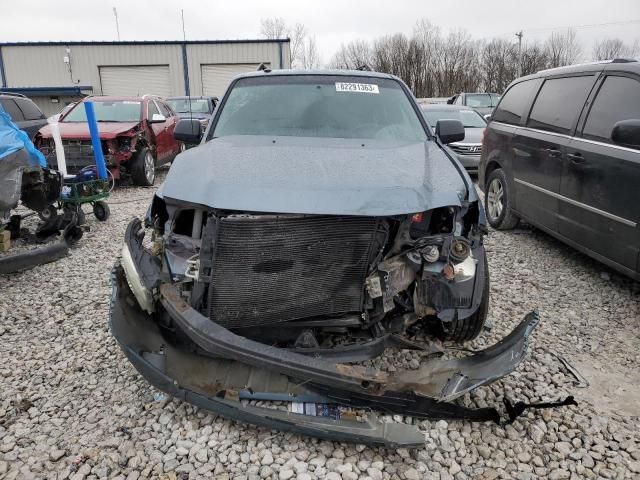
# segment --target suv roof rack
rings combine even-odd
[[[14,96],[17,97],[27,98],[26,95],[14,92],[9,92],[0,90],[0,95]]]
[[[580,63],[576,64],[550,68],[540,70],[536,73],[542,73],[554,70],[572,67],[580,67],[596,65],[604,65],[618,63],[635,63],[639,61],[631,58],[616,58],[614,59],[602,60],[590,62]]]

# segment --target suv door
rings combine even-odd
[[[512,146],[512,167],[514,179],[515,204],[518,212],[525,218],[541,228],[554,232],[558,231],[560,185],[563,165],[562,160],[567,145],[574,131],[578,117],[596,79],[595,73],[576,76],[569,76],[545,79],[536,97],[524,127],[518,128],[515,133]]]
[[[156,165],[158,166],[167,162],[167,157],[171,154],[170,147],[171,145],[168,138],[167,131],[167,117],[164,122],[151,123],[154,114],[161,114],[160,110],[154,100],[148,100],[147,105],[147,117],[149,121],[149,125],[154,137],[156,150]]]
[[[24,117],[24,121],[20,128],[28,134],[29,138],[33,139],[35,135],[43,126],[47,124],[47,121],[42,111],[38,108],[34,102],[26,98],[17,97],[14,100],[22,112]]]
[[[164,134],[168,134],[167,141],[167,148],[170,154],[176,154],[180,152],[180,144],[174,137],[174,133],[175,127],[177,123],[178,118],[174,111],[163,101],[157,100],[156,103],[162,115],[164,115],[167,120]]]
[[[561,215],[565,218],[560,231],[563,236],[585,248],[633,271],[638,268],[637,262],[640,250],[640,203],[637,198],[640,185],[640,147],[616,145],[611,139],[611,132],[616,122],[631,119],[640,119],[640,77],[618,73],[611,73],[604,76],[593,101],[585,113],[582,131],[569,144],[564,162],[561,194],[566,200],[561,203]]]

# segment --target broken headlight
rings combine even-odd
[[[127,282],[139,305],[142,309],[148,313],[152,313],[154,310],[154,306],[152,293],[149,289],[145,287],[140,277],[139,273],[128,245],[125,243],[122,250],[122,258],[121,263],[124,270]]]

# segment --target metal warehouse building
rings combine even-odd
[[[163,96],[178,95],[202,95],[221,96],[232,77],[239,73],[255,70],[263,63],[273,69],[290,68],[290,45],[288,39],[278,40],[163,41],[71,42],[38,42],[0,43],[0,90],[24,94],[36,102],[47,116],[57,113],[66,104],[90,94],[117,95],[131,95],[154,94]]]

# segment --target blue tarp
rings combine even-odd
[[[38,165],[44,168],[47,166],[46,160],[41,152],[36,149],[26,133],[18,128],[12,121],[10,117],[0,105],[0,161],[5,157],[15,152],[24,148],[28,154],[30,163],[34,166]]]

